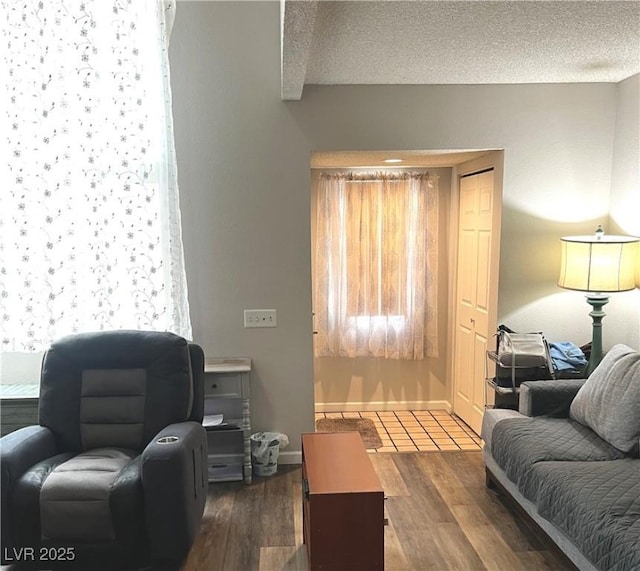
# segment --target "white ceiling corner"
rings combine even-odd
[[[377,84],[488,84],[618,82],[640,72],[640,0],[413,0],[335,0],[331,1],[281,0],[284,4],[282,22],[282,99],[300,99],[304,85]]]

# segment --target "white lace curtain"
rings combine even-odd
[[[315,328],[317,332],[315,343],[315,356],[366,357],[380,357],[396,359],[422,359],[428,356],[437,356],[437,274],[438,186],[437,177],[424,173],[381,173],[322,174],[318,186],[314,278]]]
[[[151,0],[51,0],[30,2],[1,0],[2,55],[0,69],[4,85],[2,90],[0,200],[0,322],[3,351],[39,351],[47,348],[52,339],[75,332],[122,328],[168,330],[191,339],[182,244],[169,80],[168,37],[174,3]]]

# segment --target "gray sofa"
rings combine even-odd
[[[578,569],[624,571],[640,568],[640,353],[623,345],[615,345],[587,380],[526,381],[521,387],[519,410],[491,409],[486,411],[482,428],[487,485],[497,487],[514,501],[560,549]]]

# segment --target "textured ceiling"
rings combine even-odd
[[[444,1],[436,0],[414,1],[379,0],[345,1],[282,0],[282,95],[284,99],[301,99],[304,84],[451,84],[617,82],[640,72],[640,0],[588,0]]]

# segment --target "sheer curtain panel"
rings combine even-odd
[[[53,339],[75,332],[121,328],[167,330],[191,339],[183,254],[169,82],[168,35],[175,3],[152,0],[52,0],[30,2],[1,0],[2,55],[0,67],[4,88],[2,92],[2,164],[0,194],[0,319],[2,351],[36,351],[46,349]]]
[[[429,356],[437,356],[437,269],[438,191],[437,177],[424,173],[382,173],[321,174],[317,196],[317,209],[314,280],[315,325],[317,332],[315,343],[315,356],[354,357],[379,357],[395,359],[422,359]]]

